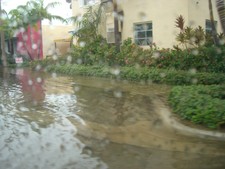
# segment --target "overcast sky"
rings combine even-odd
[[[66,0],[45,0],[46,3],[54,2],[58,2],[62,3],[55,8],[48,12],[51,12],[52,14],[59,15],[62,17],[67,18],[71,16],[72,14],[72,12],[70,8],[68,3],[66,3]],[[6,10],[7,11],[11,11],[9,10],[14,9],[19,5],[23,5],[28,1],[30,0],[2,0],[2,8]],[[53,24],[57,25],[62,23],[55,21],[54,22]],[[43,21],[43,24],[49,24],[49,22],[47,21]]]

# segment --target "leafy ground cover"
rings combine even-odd
[[[193,86],[180,86],[174,87],[171,91],[168,99],[171,106],[174,112],[178,114],[184,119],[190,120],[194,123],[203,125],[213,129],[218,128],[224,128],[225,126],[225,85],[214,85],[206,86],[201,85],[195,86],[197,85]]]

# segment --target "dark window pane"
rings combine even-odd
[[[148,23],[147,26],[147,30],[152,30],[152,23]]]
[[[147,37],[152,37],[152,31],[147,31]]]
[[[146,37],[145,32],[138,32],[137,34],[137,38],[145,38]]]

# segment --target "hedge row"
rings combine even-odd
[[[196,73],[184,71],[169,70],[152,68],[138,67],[140,68],[130,67],[117,67],[95,66],[89,66],[69,64],[64,64],[66,65],[52,65],[47,67],[47,70],[53,72],[65,74],[70,75],[79,75],[92,76],[105,77],[120,78],[129,80],[134,81],[150,81],[154,83],[160,83],[172,85],[185,85],[202,84],[206,85],[219,84],[225,84],[225,74],[211,73]]]
[[[201,124],[213,129],[218,128],[225,127],[225,85],[216,85],[206,86],[201,85],[197,86],[185,86],[174,87],[171,91],[168,99],[171,106],[174,112],[178,114],[184,119],[186,119],[192,121],[192,122],[197,124]]]

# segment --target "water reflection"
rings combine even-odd
[[[41,75],[36,73],[31,73],[31,70],[27,69],[16,69],[16,76],[18,79],[21,85],[24,98],[25,101],[30,103],[30,102],[35,105],[42,104],[45,98],[45,93],[43,88],[44,82],[44,81],[43,77],[39,76]]]
[[[181,128],[174,128],[175,124],[162,101],[164,95],[167,95],[169,87],[160,85],[148,85],[80,77],[71,78],[59,76],[57,78],[44,74],[30,71],[26,70],[10,70],[11,74],[0,76],[0,168],[9,169],[31,169],[35,168],[46,169],[107,169],[150,169],[203,169],[207,168],[220,169],[224,169],[225,148],[224,137],[221,137],[221,141],[215,137],[205,137],[204,133],[196,135],[179,126]]]

